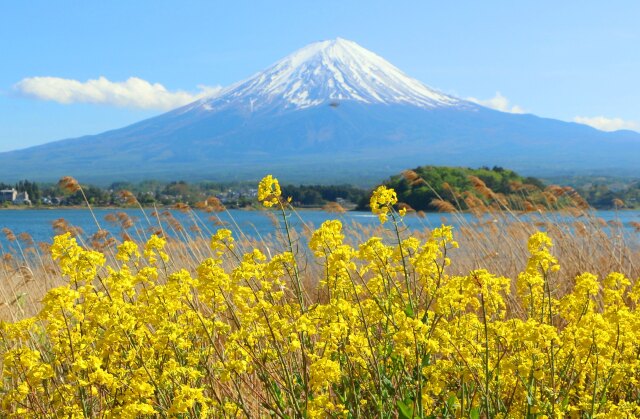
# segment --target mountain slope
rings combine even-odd
[[[127,127],[93,136],[55,142],[32,148],[0,154],[0,180],[22,179],[51,180],[64,175],[73,175],[85,181],[107,181],[119,179],[165,178],[254,179],[271,171],[291,181],[352,181],[366,183],[407,167],[428,164],[457,165],[504,165],[528,174],[591,173],[616,170],[628,174],[639,174],[635,161],[640,154],[640,134],[628,131],[605,133],[586,126],[527,115],[515,115],[494,111],[439,92],[409,77],[380,57],[349,41],[340,39],[312,44],[281,60],[266,70],[223,90],[217,95]]]

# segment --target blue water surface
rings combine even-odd
[[[272,217],[280,218],[281,214],[275,210],[231,210],[219,213],[208,213],[197,211],[186,213],[171,209],[160,209],[156,212],[151,209],[145,209],[144,215],[140,209],[95,209],[94,214],[101,228],[107,230],[117,237],[121,237],[123,230],[119,223],[108,222],[105,217],[122,211],[134,220],[134,226],[125,231],[134,238],[147,237],[160,223],[168,236],[183,237],[201,234],[206,236],[222,227],[231,229],[237,237],[242,233],[252,238],[258,238],[277,232]],[[35,242],[51,242],[54,235],[53,222],[58,219],[63,218],[70,224],[82,229],[86,238],[98,231],[98,226],[89,209],[27,209],[13,210],[0,210],[0,229],[8,228],[15,234],[28,233]],[[379,226],[378,216],[365,212],[330,213],[320,210],[301,210],[287,215],[292,228],[300,229],[303,222],[316,229],[326,219],[339,219],[346,225],[356,223],[366,226]],[[420,230],[429,229],[445,224],[456,227],[470,223],[480,226],[493,222],[494,215],[488,214],[479,219],[470,214],[427,213],[423,218],[410,213],[404,219],[407,228]],[[632,236],[638,235],[633,223],[640,223],[640,210],[626,210],[624,211],[594,211],[592,215],[610,224],[621,225],[625,234]],[[560,224],[570,224],[577,220],[589,221],[587,217],[576,218],[564,213],[545,213],[544,220]],[[502,214],[508,222],[537,221],[540,216],[535,214],[510,215]],[[182,232],[175,231],[168,220],[171,216],[185,228]],[[0,234],[0,246],[11,246],[4,234]],[[197,225],[202,233],[197,232],[192,225]]]

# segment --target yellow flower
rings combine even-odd
[[[344,238],[344,234],[342,234],[342,223],[337,220],[330,220],[324,222],[319,229],[313,233],[309,243],[309,246],[314,252],[317,257],[321,257],[335,249],[338,246],[342,244]]]
[[[116,258],[122,261],[127,262],[133,257],[136,259],[140,257],[140,255],[137,244],[132,241],[126,241],[117,247],[118,251]]]
[[[382,224],[386,223],[388,213],[397,202],[397,196],[395,190],[382,185],[375,189],[370,199],[370,205],[372,213],[378,215],[379,219]]]
[[[211,238],[210,244],[210,248],[215,252],[218,257],[222,255],[226,250],[233,250],[234,246],[234,239],[231,230],[225,229],[219,229]]]
[[[341,372],[339,363],[335,361],[325,358],[320,358],[310,366],[310,380],[312,388],[319,390],[339,381]]]
[[[170,246],[181,266],[169,264],[160,268],[153,264],[167,258],[164,239],[154,236],[146,243],[124,242],[115,256],[85,249],[68,235],[56,237],[51,250],[67,283],[46,292],[38,316],[13,323],[0,320],[0,359],[3,379],[0,389],[0,417],[156,417],[265,417],[270,415],[304,417],[396,417],[402,400],[413,416],[577,417],[593,410],[596,417],[640,417],[638,401],[640,334],[640,282],[614,272],[602,280],[589,273],[578,274],[573,287],[555,282],[558,262],[550,251],[552,243],[545,233],[535,233],[529,240],[530,257],[517,280],[517,293],[510,292],[514,278],[499,277],[479,266],[469,273],[449,251],[456,247],[451,227],[441,226],[427,236],[415,234],[391,245],[385,237],[366,237],[357,245],[358,234],[349,236],[339,221],[329,221],[299,240],[294,253],[243,240],[234,244],[230,230],[220,229],[211,238],[212,257],[196,262],[199,251],[192,252],[196,270],[181,254],[180,244]],[[372,196],[372,211],[386,218],[396,200],[394,191],[381,186]],[[302,272],[309,305],[302,306],[292,287],[296,261],[312,254]],[[270,205],[286,205],[276,193],[275,180],[266,178],[260,197]],[[137,259],[142,251],[148,263]]]
[[[258,200],[266,207],[271,207],[278,204],[280,201],[281,191],[280,186],[278,180],[271,175],[268,175],[260,181],[258,188]]]
[[[168,262],[169,258],[165,251],[164,253],[164,248],[166,244],[166,239],[160,237],[156,235],[152,235],[148,240],[145,246],[144,255],[151,265],[155,264],[157,260],[156,252],[164,262]]]

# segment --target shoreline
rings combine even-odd
[[[0,207],[0,211],[27,211],[31,210],[35,211],[68,210],[89,210],[87,206],[75,206],[18,206]],[[92,206],[91,210],[140,210],[140,207],[134,206],[124,206],[120,207],[116,206]],[[178,211],[182,211],[181,210],[172,206],[143,206],[142,209],[147,210],[165,210],[170,209]],[[228,210],[251,211],[266,211],[266,209],[259,207],[238,207],[236,208],[225,208]],[[296,211],[323,211],[323,207],[319,206],[317,207],[294,207]],[[347,210],[347,212],[367,212],[369,211]],[[189,208],[195,211],[202,211],[196,208]]]
[[[89,210],[88,206],[17,206],[0,207],[0,211],[27,211],[31,210],[35,211],[78,210]],[[92,206],[90,210],[140,210],[140,207],[132,206]],[[591,207],[586,211],[612,211],[621,212],[640,211],[640,207],[624,208],[599,208]],[[182,211],[173,206],[142,206],[143,210],[171,210]],[[334,213],[331,211],[326,211],[319,205],[318,207],[293,207],[297,211],[324,211],[328,213]],[[239,207],[237,208],[226,208],[226,210],[253,211],[269,211],[261,207]],[[469,213],[470,211],[461,210],[452,212],[430,211],[421,211],[427,214],[432,214]],[[369,210],[346,209],[346,213],[370,213]],[[201,212],[201,210],[194,208],[189,208],[195,211]],[[414,214],[419,211],[409,212],[407,214]]]

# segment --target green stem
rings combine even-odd
[[[306,311],[301,280],[297,263],[295,257],[291,235],[291,230],[288,221],[285,209],[284,203],[280,202],[280,207],[285,227],[289,249],[293,259],[294,278],[295,280],[294,282],[296,289],[297,298],[301,308],[302,313],[305,313]]]
[[[486,313],[484,293],[480,294],[481,299],[481,303],[482,309],[484,330],[485,346],[484,372],[485,374],[485,391],[484,398],[486,414],[486,418],[489,419],[491,418],[490,406],[489,393],[489,349],[488,326],[487,316]]]

